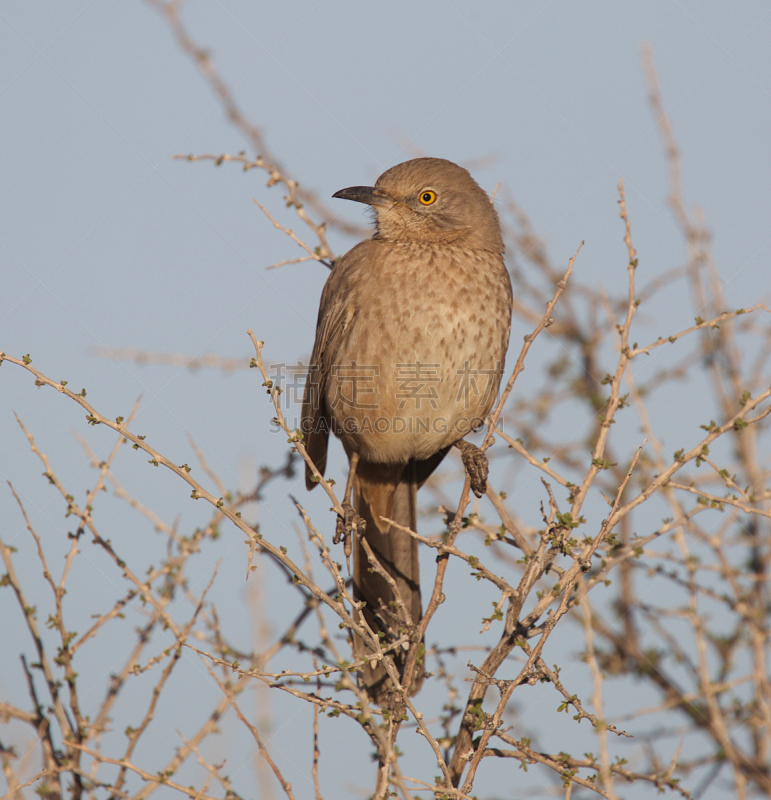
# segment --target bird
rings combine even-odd
[[[353,600],[361,607],[355,619],[366,622],[379,639],[382,655],[359,635],[353,634],[353,651],[359,665],[358,681],[374,703],[385,707],[397,692],[382,659],[391,658],[410,695],[419,689],[425,674],[425,665],[405,676],[406,657],[422,614],[417,540],[404,529],[417,532],[417,491],[453,446],[458,447],[477,496],[486,490],[487,462],[480,450],[463,438],[483,424],[495,401],[503,372],[510,331],[513,297],[499,221],[493,202],[465,168],[443,158],[423,157],[400,163],[383,172],[372,186],[353,186],[336,192],[333,197],[367,204],[375,212],[375,233],[335,261],[322,292],[303,405],[301,427],[306,452],[322,477],[326,469],[329,433],[339,437],[350,463],[342,516],[338,521],[336,541],[353,534],[345,555],[353,549]],[[319,481],[306,463],[306,486],[311,490]]]

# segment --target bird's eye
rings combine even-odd
[[[433,204],[436,200],[436,193],[431,190],[426,190],[421,192],[418,199],[421,204],[427,206]]]

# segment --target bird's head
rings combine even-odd
[[[358,186],[347,188],[337,192],[332,196],[369,204],[375,210],[377,230],[374,238],[387,240],[444,243],[502,253],[503,247],[497,214],[489,197],[474,180],[467,170],[447,160],[435,158],[419,158],[396,165],[385,172],[377,179],[374,187]]]

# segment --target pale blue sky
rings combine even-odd
[[[685,247],[666,206],[667,174],[660,141],[646,101],[639,45],[651,42],[665,101],[683,156],[686,202],[703,206],[730,307],[750,306],[769,290],[771,157],[771,9],[766,2],[494,2],[335,2],[254,3],[243,0],[190,0],[182,15],[197,43],[207,48],[243,110],[261,128],[270,149],[301,183],[326,199],[342,187],[370,182],[387,167],[420,153],[466,162],[491,157],[473,173],[489,192],[500,182],[529,214],[555,262],[565,264],[582,239],[587,242],[575,269],[583,279],[616,287],[626,279],[615,186],[624,176],[641,277],[648,279],[685,260]],[[101,347],[249,357],[248,327],[265,343],[266,360],[293,362],[309,354],[325,269],[313,262],[265,271],[297,252],[252,203],[254,197],[299,232],[299,224],[259,172],[170,160],[172,153],[235,153],[247,146],[155,10],[143,2],[7,0],[0,9],[0,349],[18,357],[30,352],[34,365],[53,378],[65,378],[107,416],[127,415],[136,396],[143,394],[136,430],[178,463],[194,461],[185,437],[189,430],[228,486],[250,485],[253,467],[282,459],[286,438],[268,433],[270,411],[253,373],[188,372],[95,358],[90,350]],[[107,431],[86,429],[82,411],[50,390],[36,390],[29,376],[6,364],[0,373],[0,475],[13,481],[44,533],[61,536],[62,510],[11,415],[17,411],[75,494],[94,481],[70,429],[87,436],[102,456],[115,440]],[[188,526],[198,512],[187,503],[188,489],[126,454],[118,471],[128,488],[171,521],[178,512]],[[215,552],[226,578],[216,600],[232,614],[225,624],[248,642],[241,536],[230,530],[228,547]],[[290,492],[307,500],[300,482],[273,488],[260,512],[263,525],[294,537]],[[353,765],[340,753],[326,752],[326,789],[368,782],[370,771],[359,738]],[[291,717],[282,721],[276,743],[300,798],[309,796],[307,752],[296,763],[291,751],[296,730]],[[105,511],[129,553],[162,546],[145,528]],[[12,646],[0,662],[0,695],[21,685],[16,654],[25,632],[14,623]],[[4,539],[27,549],[22,520],[7,489],[0,487]],[[675,298],[658,310],[675,331],[689,324],[694,310]],[[361,207],[328,200],[335,212],[362,225],[369,219]],[[235,753],[233,768],[250,795],[251,773]],[[96,571],[83,573],[85,582],[107,567],[84,545]],[[354,242],[332,232],[331,243],[339,254]],[[7,591],[0,596],[0,620],[13,615]],[[113,665],[95,664],[95,688]],[[308,505],[321,515],[328,503],[313,496]],[[21,551],[20,563],[34,575],[34,561]],[[306,708],[295,723],[307,729]],[[202,676],[191,665],[191,687]]]

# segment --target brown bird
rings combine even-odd
[[[322,293],[303,412],[302,429],[307,450],[320,473],[324,474],[330,430],[340,438],[350,462],[344,520],[338,522],[338,536],[354,531],[354,600],[366,602],[362,615],[385,649],[401,637],[402,641],[389,651],[401,676],[409,642],[422,615],[417,540],[382,518],[416,531],[416,493],[453,445],[459,446],[476,494],[486,491],[487,461],[478,449],[461,438],[479,427],[492,407],[499,388],[510,331],[512,292],[497,215],[491,200],[464,168],[441,158],[417,158],[384,171],[373,187],[356,186],[338,191],[334,197],[366,203],[376,211],[376,230],[372,238],[359,243],[335,263]],[[376,703],[383,705],[394,688],[373,648],[354,635],[354,655],[365,662],[359,680]],[[361,530],[381,568],[376,568],[366,553],[360,537]],[[413,675],[410,692],[417,691],[423,678]],[[311,469],[305,469],[308,489],[315,485]]]

